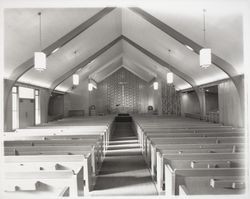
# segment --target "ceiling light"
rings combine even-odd
[[[90,83],[88,83],[88,90],[91,91],[93,90],[92,84]]]
[[[158,90],[159,85],[158,82],[154,82],[153,85],[154,90]]]
[[[167,84],[172,84],[173,82],[173,73],[172,72],[168,72],[167,75]],[[169,59],[170,61],[170,56],[171,50],[170,49],[168,50],[169,54]]]
[[[73,77],[73,85],[79,85],[79,75],[78,74],[74,74]]]
[[[200,66],[203,68],[208,68],[211,64],[211,49],[207,48],[204,48],[200,50]]]
[[[34,66],[35,70],[42,72],[43,71],[46,69],[46,57],[45,53],[41,52],[34,52]]]
[[[46,68],[46,54],[42,52],[42,34],[41,23],[42,25],[41,20],[41,12],[38,13],[39,17],[40,28],[39,31],[39,40],[40,48],[40,52],[34,52],[34,69],[41,72],[42,70],[43,72]]]
[[[167,73],[167,82],[168,84],[172,84],[173,82],[173,74],[174,73],[171,72]]]
[[[185,47],[192,51],[194,51],[194,49],[188,45],[185,45]]]
[[[55,49],[50,53],[53,54],[59,50],[60,48],[59,47]]]
[[[76,85],[74,86],[79,85],[79,75],[77,74],[73,74],[73,85]],[[77,51],[74,51],[75,57],[75,65],[76,63],[76,55]]]
[[[200,51],[200,57],[199,55],[200,61],[200,67],[205,68],[209,67],[211,64],[211,49],[209,48],[202,48]],[[204,39],[204,46],[206,46],[206,37],[205,32],[206,34],[205,19],[205,14],[206,10],[204,8],[203,10],[203,23]]]
[[[90,79],[88,85],[88,90],[91,91],[93,90],[93,88],[97,89],[97,86],[95,82],[92,82],[94,81]]]

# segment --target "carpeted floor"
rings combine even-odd
[[[138,145],[138,141],[133,132],[131,127],[131,123],[127,122],[116,122],[116,128],[112,137],[110,143],[108,150],[100,172],[97,179],[96,185],[93,192],[91,192],[91,195],[96,196],[116,196],[149,195],[157,195],[157,191],[153,182],[146,164],[142,156]]]

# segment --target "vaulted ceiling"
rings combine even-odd
[[[67,91],[72,87],[72,75],[61,77],[70,72],[77,72],[82,80],[90,77],[97,82],[101,81],[118,68],[124,67],[148,82],[159,74],[166,74],[172,66],[179,73],[174,76],[174,84],[178,90],[191,87],[181,74],[193,80],[196,85],[208,83],[227,78],[228,74],[215,65],[205,69],[199,68],[199,58],[198,54],[190,50],[182,43],[163,31],[130,8],[115,8],[87,28],[64,45],[56,52],[47,57],[47,69],[41,73],[32,68],[23,74],[17,81],[49,88],[56,84],[56,90]],[[47,9],[6,9],[4,14],[5,30],[5,64],[4,73],[6,80],[26,61],[32,57],[34,52],[39,50],[39,20],[37,13],[42,11],[42,44],[44,49],[59,39],[100,12],[104,8],[49,8]],[[231,66],[236,75],[243,74],[243,58],[242,13],[240,8],[226,8],[215,7],[207,9],[206,16],[206,45],[211,47],[213,53]],[[185,9],[178,7],[173,8],[169,6],[161,9],[147,8],[141,8],[146,12],[199,45],[204,46],[202,27],[203,19],[202,7],[198,6],[191,9]],[[138,48],[138,46],[168,64],[170,68],[163,65]],[[96,56],[92,56],[115,40],[113,44]],[[84,62],[84,67],[75,67]],[[118,38],[122,36],[129,39]]]

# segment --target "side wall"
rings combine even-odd
[[[186,112],[187,113],[193,113],[198,114],[200,113],[200,109],[199,102],[198,98],[195,92],[189,92],[185,93],[182,93],[181,96],[181,115],[184,116]]]
[[[229,80],[227,81],[219,84],[218,89],[219,100],[219,104],[220,122],[226,125],[231,125],[237,127],[243,127],[244,125],[244,113],[242,113],[241,105],[240,105],[243,100],[239,100],[237,91],[232,81]]]
[[[84,110],[86,116],[87,115],[88,115],[89,106],[90,102],[90,97],[88,89],[88,81],[86,78],[85,80],[81,80],[80,84],[74,89],[64,96],[66,97],[64,105],[64,113],[66,117],[68,113],[68,110]]]
[[[206,110],[206,114],[207,113],[211,111],[216,112],[214,111],[218,111],[218,94],[214,93],[205,93]]]
[[[48,89],[39,88],[33,87],[34,89],[38,89],[40,94],[40,101],[41,119],[41,123],[44,123],[48,121],[48,109],[49,93]],[[12,129],[12,98],[11,93],[10,95],[7,107],[7,116],[4,121],[4,131],[11,131]],[[5,85],[9,83],[10,83],[10,81],[5,79],[4,83]],[[6,89],[3,91],[5,92],[4,94],[6,95]]]

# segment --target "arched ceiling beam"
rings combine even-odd
[[[115,62],[117,62],[120,58],[122,61],[122,53],[120,54],[113,59],[109,61],[103,65],[93,72],[89,74],[89,77],[95,79],[96,74],[100,73],[101,72],[107,68],[111,67],[109,66],[111,65]]]
[[[176,40],[184,45],[188,45],[189,46],[193,49],[195,53],[199,54],[199,51],[204,47],[200,45],[182,34],[166,24],[161,21],[155,17],[151,15],[142,9],[135,7],[129,9],[140,16],[145,20]],[[236,71],[232,65],[223,59],[214,54],[212,54],[212,63],[225,72],[229,77],[233,77],[238,75]]]
[[[159,64],[169,69],[170,70],[182,79],[191,85],[197,94],[198,98],[200,102],[200,107],[201,105],[201,95],[199,90],[194,80],[190,77],[184,73],[180,71],[157,56],[147,50],[134,42],[128,38],[122,35],[117,38],[95,53],[91,56],[89,57],[81,63],[76,66],[67,72],[65,73],[53,82],[50,87],[51,91],[55,90],[55,88],[72,75],[79,69],[84,67],[99,56],[105,52],[117,43],[122,39],[141,52]]]
[[[142,66],[138,63],[135,62],[135,61],[128,58],[121,53],[121,54],[115,57],[115,58],[108,62],[103,65],[93,72],[90,72],[89,74],[89,78],[91,78],[95,79],[98,74],[101,73],[107,69],[108,70],[111,66],[112,68],[112,64],[120,60],[122,61],[119,66],[123,66],[126,67],[127,70],[129,66],[130,64],[132,67],[134,65],[139,68],[143,71],[152,75],[153,73],[154,75],[152,76],[156,76],[154,72],[154,71],[149,70]],[[142,79],[146,81],[145,77],[140,76],[139,74],[134,71],[132,72],[134,73]],[[104,79],[102,76],[101,81]],[[125,64],[124,60],[126,60],[126,64]]]
[[[51,55],[51,54],[55,49],[60,48],[69,42],[80,34],[86,30],[94,24],[100,20],[105,16],[115,9],[115,8],[108,7],[103,9],[93,16],[75,28],[59,39],[44,49],[42,50],[46,55],[47,56]],[[34,58],[32,57],[26,61],[16,68],[11,75],[9,79],[14,81],[18,79],[25,73],[29,70],[33,68],[34,64]]]
[[[199,54],[199,52],[203,47],[174,29],[161,21],[155,17],[143,10],[137,7],[130,8],[132,11],[142,17],[142,18],[161,30],[162,31],[184,45],[188,45],[189,46],[193,49],[195,53]],[[230,63],[223,59],[213,53],[212,54],[212,63],[226,73],[232,81],[235,86],[240,100],[242,113],[244,113],[244,90],[242,87],[242,75],[239,75],[232,65]]]
[[[193,87],[195,87],[197,86],[194,80],[190,77],[184,73],[180,71],[160,58],[154,54],[150,52],[141,46],[131,40],[125,36],[123,36],[123,40],[125,41],[138,50],[145,55],[149,57],[157,63],[169,69],[170,70],[182,79],[187,82]]]
[[[196,93],[200,103],[200,109],[202,112],[202,95],[200,90],[197,86],[194,80],[190,77],[184,73],[180,71],[160,58],[147,50],[134,42],[128,38],[124,36],[123,35],[123,40],[127,42],[135,48],[159,64],[167,68],[173,72],[174,74],[178,76],[185,81],[191,85]]]
[[[147,67],[145,67],[138,63],[138,61],[136,61],[125,55],[123,56],[124,62],[128,62],[129,65],[134,65],[139,68],[145,72],[149,73],[150,74],[155,77],[157,76],[155,72],[156,71],[151,70],[151,67],[150,69]]]
[[[77,36],[86,30],[105,16],[115,9],[114,7],[106,7],[84,22],[68,33],[50,45],[44,49],[42,50],[46,55],[47,56],[51,55],[51,54],[54,50],[63,46],[69,42]],[[34,65],[34,58],[32,57],[17,67],[12,73],[9,78],[9,80],[11,80],[9,84],[5,86],[6,91],[6,95],[4,96],[5,112],[5,118],[7,118],[7,105],[11,90],[14,85],[21,76],[31,69]]]
[[[122,64],[122,60],[121,58],[120,62],[116,63],[115,67],[117,67],[112,71],[108,72],[105,76],[103,76],[99,82],[101,82],[113,74],[121,68],[123,67]]]
[[[143,10],[137,7],[128,8],[140,16],[145,20],[176,40],[181,43],[181,44],[190,46],[194,51],[197,55],[199,52],[203,47],[174,29],[161,21],[155,17]],[[241,96],[241,90],[238,76],[239,76],[237,72],[231,64],[213,53],[212,54],[212,63],[226,73],[230,78],[233,82],[237,89],[240,96]]]
[[[51,84],[50,88],[52,91],[55,90],[58,85],[59,85],[69,77],[75,73],[79,69],[84,67],[95,59],[99,56],[105,52],[117,43],[122,39],[122,36],[119,36],[111,42],[95,53],[79,64],[67,72],[65,73],[57,79]]]
[[[182,79],[188,83],[189,83],[195,90],[197,86],[194,80],[190,77],[184,73],[180,71],[157,56],[147,50],[131,40],[125,36],[121,35],[98,51],[76,66],[67,72],[65,73],[53,82],[50,87],[50,90],[55,90],[57,86],[67,79],[72,75],[79,69],[84,67],[113,46],[117,43],[122,39],[141,52],[145,55],[149,57],[157,63],[164,67],[168,68],[170,70]]]
[[[138,77],[146,82],[149,82],[147,79],[134,70],[133,67],[132,67],[128,65],[123,64],[122,67],[124,68]]]

